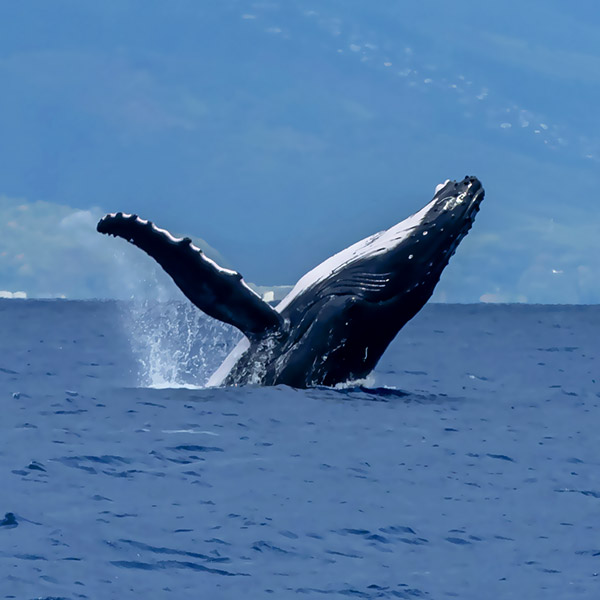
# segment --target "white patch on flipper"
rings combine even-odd
[[[171,242],[176,243],[183,241],[183,238],[177,238],[174,236],[168,231],[164,229],[160,228],[159,229],[156,225],[152,224],[152,227],[155,232],[163,235],[168,238]],[[138,218],[139,219],[137,219],[140,223],[142,220]]]
[[[201,259],[208,263],[217,271],[226,275],[237,276],[237,272],[232,270],[223,268],[214,261],[206,256],[200,249],[191,242],[189,247],[199,255]],[[164,236],[173,243],[178,243],[182,242],[184,238],[178,238],[172,235],[168,230],[157,227],[153,222],[152,227],[153,231]],[[240,284],[258,298],[262,299],[260,295],[256,293],[253,289],[249,287],[243,279],[240,279]],[[149,221],[136,216],[136,222],[143,225],[147,225]],[[134,215],[127,213],[121,213],[122,217],[126,219],[131,219]],[[110,213],[108,217],[116,218],[118,213]]]
[[[198,254],[202,260],[211,265],[217,271],[225,275],[234,276],[239,275],[236,271],[224,268],[219,265],[213,260],[207,257],[198,247],[191,243],[190,248]],[[181,242],[184,238],[176,238],[167,230],[159,228],[152,224],[153,230],[156,232],[165,236],[172,242],[177,243]],[[258,294],[247,285],[243,279],[240,279],[239,283],[250,292],[258,298],[262,297]],[[138,216],[137,220],[142,223],[146,223],[149,221],[143,221]]]

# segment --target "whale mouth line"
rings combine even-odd
[[[478,203],[480,202],[482,198],[484,193],[483,188],[480,187],[475,193],[472,199],[472,202],[476,202]]]
[[[480,185],[477,190],[473,193],[471,187],[465,192],[457,197],[455,203],[451,208],[454,208],[459,205],[464,203],[466,199],[468,203],[466,209],[466,216],[471,217],[477,212],[479,211],[481,202],[484,196],[484,190]]]

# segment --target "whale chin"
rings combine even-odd
[[[289,385],[300,388],[322,385],[332,386],[367,377],[399,330],[418,312],[431,296],[442,272],[461,241],[470,229],[484,197],[483,187],[477,178],[467,176],[461,181],[447,181],[436,186],[433,199],[418,212],[390,228],[372,235],[335,254],[303,276],[284,299],[274,308],[248,287],[239,273],[221,267],[207,257],[187,238],[178,238],[135,215],[113,213],[105,216],[98,224],[98,232],[120,237],[139,247],[158,262],[192,303],[209,315],[237,327],[245,336],[210,379],[208,385]]]

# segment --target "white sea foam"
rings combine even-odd
[[[373,373],[364,378],[348,381],[341,383],[335,384],[334,389],[340,390],[358,388],[356,387],[375,388],[375,377]]]
[[[193,384],[169,381],[153,381],[153,382],[144,387],[148,389],[184,389],[195,390],[204,389],[204,386],[196,385]]]

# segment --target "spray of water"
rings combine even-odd
[[[241,333],[231,326],[209,317],[187,302],[172,300],[162,302],[145,300],[125,303],[122,309],[123,329],[127,332],[132,351],[139,364],[137,384],[141,387],[160,389],[186,388],[191,389],[204,388],[211,376],[241,339]],[[335,389],[375,388],[375,378],[372,374],[363,379],[336,384]],[[265,368],[264,361],[257,360],[249,383],[261,383]],[[265,338],[261,355],[270,356],[274,339]]]
[[[344,382],[339,383],[334,386],[333,385],[334,389],[340,390],[360,388],[360,387],[367,388],[374,388],[376,383],[374,374],[372,373],[366,377],[361,379],[352,380]]]
[[[143,387],[162,388],[201,388],[205,386],[208,379],[239,340],[241,336],[235,329],[228,325],[212,319],[188,303],[176,301],[161,302],[145,301],[128,303],[123,313],[125,328],[129,335],[132,350],[139,363],[138,385]]]

